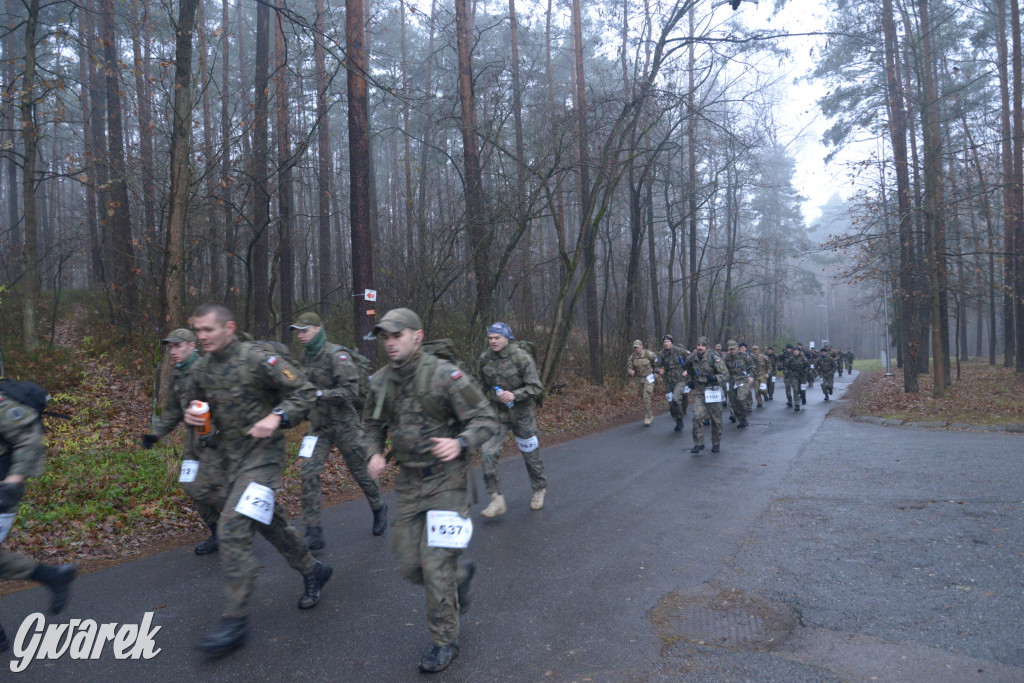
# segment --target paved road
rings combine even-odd
[[[677,435],[667,415],[646,429],[640,422],[543,450],[551,488],[544,511],[529,512],[529,488],[522,462],[514,459],[502,463],[509,514],[485,523],[478,515],[471,553],[478,563],[474,604],[462,623],[461,655],[439,681],[639,681],[1024,680],[1024,575],[1021,436],[876,427],[830,417],[819,390],[811,390],[808,410],[795,415],[778,399],[755,412],[746,431],[727,424],[722,453],[691,456],[689,429]],[[220,662],[207,663],[191,647],[217,619],[222,596],[217,556],[197,558],[186,547],[83,576],[63,618],[137,624],[151,610],[161,652],[151,660],[117,661],[108,647],[99,661],[33,661],[19,677],[28,680],[183,680],[282,680],[415,681],[418,658],[429,646],[423,615],[424,593],[396,576],[387,538],[372,538],[366,504],[357,500],[325,511],[326,559],[336,570],[319,607],[306,613],[296,609],[302,581],[262,539],[257,540],[261,569],[249,644]],[[46,591],[35,589],[5,597],[0,607],[10,637],[25,616],[45,608]],[[10,679],[10,651],[0,657],[0,671]],[[847,388],[848,374],[836,386],[837,398]]]

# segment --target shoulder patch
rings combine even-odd
[[[343,353],[342,353],[340,354],[339,355],[339,359],[344,361],[349,359],[349,357]]]
[[[267,363],[272,366],[277,365],[275,364],[279,361],[278,360],[277,356],[271,356],[267,359]]]
[[[280,372],[281,375],[286,381],[291,382],[295,381],[296,377],[295,373],[289,369],[285,367],[283,367]]]
[[[25,415],[25,410],[17,406],[13,406],[7,410],[6,415],[7,418],[13,421],[17,421],[22,419]]]
[[[458,369],[457,369],[450,373],[450,377],[454,380],[460,379],[463,375],[463,373]]]

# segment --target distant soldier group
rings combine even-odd
[[[740,429],[747,428],[755,400],[757,408],[763,408],[766,401],[774,401],[775,384],[781,371],[788,406],[798,413],[807,400],[806,390],[819,377],[825,402],[833,393],[835,371],[841,372],[845,360],[847,372],[852,372],[853,354],[848,350],[845,354],[827,344],[820,352],[812,347],[805,351],[802,344],[787,344],[780,356],[769,345],[763,353],[757,344],[749,350],[746,343],[728,339],[725,354],[721,354],[721,344],[716,344],[713,350],[707,336],[700,336],[692,353],[675,345],[671,335],[664,335],[662,352],[655,354],[645,348],[642,341],[635,340],[627,362],[627,370],[643,402],[645,427],[653,422],[651,399],[656,377],[663,377],[671,416],[675,422],[674,431],[682,431],[688,401],[693,406],[692,453],[698,454],[705,449],[704,427],[711,426],[711,452],[718,453],[721,447],[723,408],[728,406],[731,420]]]

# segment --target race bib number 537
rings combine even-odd
[[[427,514],[427,534],[428,546],[443,548],[466,548],[472,536],[473,528],[471,519],[461,517],[456,511],[436,510],[429,510]]]

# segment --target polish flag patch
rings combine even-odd
[[[463,376],[461,370],[456,370],[451,373],[450,372],[450,376],[453,380],[457,380]]]
[[[339,357],[342,360],[348,360],[348,356],[343,354],[340,354]]]
[[[276,365],[277,361],[278,363],[278,358],[275,356],[270,356],[272,357],[268,358],[267,363],[272,366]]]

